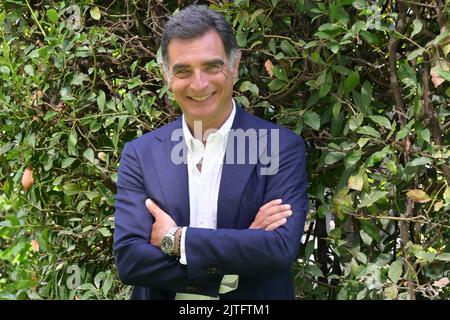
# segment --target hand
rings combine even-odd
[[[161,240],[171,227],[176,227],[176,223],[174,221],[167,213],[157,206],[155,202],[148,199],[145,202],[146,207],[155,219],[155,221],[152,226],[151,239],[150,241],[152,245],[159,247]]]
[[[272,231],[287,222],[287,218],[292,215],[292,211],[289,209],[291,208],[289,204],[282,204],[282,199],[277,199],[267,203],[260,208],[254,220],[249,228],[252,229],[263,229],[263,228],[267,231]]]

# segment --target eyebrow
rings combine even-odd
[[[225,64],[223,60],[221,59],[214,59],[207,61],[202,65],[216,65],[221,66]]]
[[[222,66],[225,64],[223,60],[218,58],[219,59],[215,59],[209,60],[203,63],[202,65],[206,66],[215,65]],[[189,64],[185,64],[181,63],[179,64],[175,64],[172,69],[173,74],[174,73],[180,70],[187,69],[191,68]]]

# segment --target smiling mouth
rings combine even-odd
[[[188,96],[189,99],[196,101],[203,101],[207,99],[215,94],[215,92],[213,93],[208,95],[202,96]]]

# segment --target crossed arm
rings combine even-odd
[[[248,229],[263,229],[267,231],[272,231],[287,222],[287,218],[293,214],[289,204],[283,204],[281,199],[276,199],[267,203],[260,208],[254,220]],[[175,222],[168,213],[164,211],[153,201],[148,199],[144,202],[147,208],[154,218],[155,220],[152,227],[150,242],[154,246],[159,247],[162,238],[171,227],[177,226]],[[176,246],[177,252],[179,248],[179,243]],[[175,238],[179,240],[179,237]]]
[[[158,247],[161,238],[170,227],[175,224],[171,217],[155,206],[149,209],[157,220],[153,223],[145,203],[148,196],[142,180],[142,163],[132,144],[128,144],[124,149],[119,170],[118,193],[116,197],[116,222],[114,248],[118,273],[124,283],[144,287],[158,288],[175,292],[185,292],[186,285],[195,285],[198,289],[197,293],[216,297],[222,276],[208,274],[207,269],[211,266],[220,266],[223,274],[233,274],[254,276],[275,272],[285,272],[289,270],[299,246],[307,209],[305,156],[303,142],[292,141],[285,147],[278,174],[268,180],[262,206],[249,228],[241,230],[189,228],[186,237],[186,252],[188,259],[188,265],[181,265],[175,258],[166,256]],[[281,198],[292,207],[287,210],[279,204],[270,201]]]

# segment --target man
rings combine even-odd
[[[230,27],[220,14],[201,6],[189,6],[171,18],[165,26],[161,47],[163,61],[162,69],[169,86],[183,112],[182,117],[125,145],[121,158],[117,186],[114,246],[118,273],[123,283],[135,286],[132,299],[294,299],[291,269],[299,247],[308,208],[305,151],[302,139],[288,130],[248,114],[232,100],[233,83],[238,74],[240,53]]]

